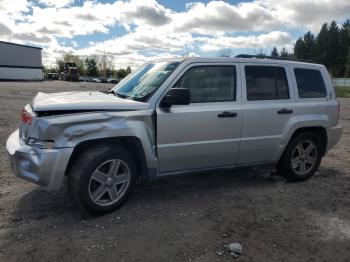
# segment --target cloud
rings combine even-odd
[[[278,23],[270,10],[259,4],[259,2],[243,3],[239,3],[238,5],[234,5],[221,1],[212,1],[207,4],[201,3],[193,3],[188,6],[188,11],[175,15],[177,21],[176,26],[177,30],[182,31],[184,30],[204,34],[215,34],[229,31],[230,32],[255,31],[266,30],[267,28],[270,30],[277,27]]]
[[[106,53],[115,57],[117,61],[128,61],[136,65],[139,58],[141,62],[153,57],[195,53],[203,55],[225,48],[269,48],[275,45],[279,47],[284,46],[291,47],[295,36],[293,31],[310,30],[317,31],[324,22],[334,19],[342,21],[350,15],[350,0],[263,0],[243,1],[236,3],[230,3],[226,1],[208,1],[208,3],[197,2],[189,3],[184,11],[171,10],[154,0],[115,0],[111,1],[93,0],[80,1],[68,0],[0,0],[0,39],[16,42],[39,45],[43,47],[43,62],[48,64],[53,63],[58,56],[65,52],[74,52],[81,55],[89,55]],[[104,41],[99,41],[97,37],[93,37],[93,41],[88,37],[84,41],[84,36],[91,36],[96,33],[105,34]],[[112,34],[117,26],[121,26],[127,31],[122,35],[116,36]],[[72,44],[67,47],[63,42]]]
[[[230,49],[239,48],[258,48],[278,46],[283,46],[288,45],[292,43],[292,38],[290,34],[286,32],[274,31],[267,34],[256,35],[244,36],[230,37],[232,36],[226,36],[211,38],[200,37],[195,40],[204,43],[200,47],[201,50],[205,52],[219,51],[220,50],[230,48]]]
[[[0,3],[0,11],[3,11],[8,14],[16,14],[22,12],[27,12],[29,9],[30,4],[29,3],[27,0],[15,0],[17,1],[11,0],[1,0]]]
[[[0,22],[0,36],[5,36],[11,34],[11,31],[9,27],[8,27],[4,24]]]
[[[32,13],[23,14],[20,20],[17,24],[17,30],[21,32],[34,33],[38,32],[51,35],[55,37],[72,38],[78,35],[89,35],[97,32],[102,33],[108,33],[110,28],[118,24],[130,29],[131,24],[143,26],[145,25],[152,26],[159,26],[170,23],[171,19],[171,11],[163,7],[153,0],[146,0],[142,1],[134,0],[126,2],[122,1],[117,1],[110,3],[102,3],[95,1],[86,1],[80,6],[73,6],[62,8],[64,5],[73,3],[73,1],[51,1],[45,0],[45,4],[49,6],[44,8],[33,4],[32,9]],[[19,10],[29,10],[22,8]]]
[[[140,21],[149,24],[153,26],[157,26],[167,24],[171,22],[170,10],[166,9],[165,8],[154,1],[131,1],[131,5],[125,13],[125,17],[131,17],[135,19],[135,22]]]
[[[69,27],[73,25],[68,21],[54,21],[53,23],[54,25],[63,26]]]
[[[44,35],[41,36],[37,34],[28,32],[30,33],[17,33],[12,36],[16,39],[32,42],[35,43],[39,43],[46,44],[51,42],[52,40],[53,39],[49,37]]]
[[[93,21],[101,20],[99,18],[94,15],[90,14],[77,14],[75,17],[82,20]]]
[[[58,28],[53,29],[49,29],[45,26],[41,28],[36,31],[42,34],[48,34],[48,35],[52,34],[57,35],[61,34],[61,30]]]
[[[309,0],[305,1],[299,0],[287,0],[283,1],[277,0],[261,0],[260,4],[271,10],[271,12],[281,23],[283,22],[290,26],[298,27],[315,28],[318,30],[321,25],[325,22],[329,22],[331,20],[343,20],[349,18],[350,10],[350,1],[346,0]]]
[[[119,56],[120,55],[127,55],[135,52],[142,51],[146,51],[150,52],[152,51],[173,52],[186,50],[187,47],[194,43],[191,34],[185,33],[163,33],[158,31],[154,29],[148,28],[149,29],[138,30],[134,32],[113,39],[98,43],[94,43],[89,47],[78,50],[77,49],[77,53],[81,55],[96,54],[102,54],[106,53],[109,55]]]

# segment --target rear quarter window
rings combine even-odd
[[[322,76],[320,71],[319,70],[311,69],[295,68],[294,71],[296,79],[299,96],[301,98],[322,98],[327,96],[327,93],[325,84]]]

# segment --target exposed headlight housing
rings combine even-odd
[[[23,108],[21,109],[20,114],[20,119],[22,123],[30,125],[33,119],[34,116],[35,118],[35,114],[32,110],[31,106],[28,104]]]
[[[34,138],[30,138],[27,140],[27,144],[30,146],[36,147],[42,149],[53,149],[55,144],[54,141],[50,140],[42,140]]]

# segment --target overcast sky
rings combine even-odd
[[[43,47],[43,64],[48,65],[52,64],[62,53],[71,51],[79,55],[108,54],[113,56],[116,67],[122,67],[128,65],[134,67],[152,58],[184,55],[217,56],[222,49],[232,48],[235,53],[247,53],[254,54],[262,48],[267,53],[274,46],[291,48],[295,39],[308,30],[317,32],[324,21],[335,20],[340,23],[350,16],[350,0],[274,0],[234,1],[137,0],[125,1],[103,0],[86,1],[80,0],[0,0],[0,40],[22,43]]]

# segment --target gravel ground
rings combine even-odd
[[[350,261],[350,160],[350,99],[339,99],[341,106],[341,123],[344,128],[342,139],[334,149],[324,158],[320,169],[312,179],[301,183],[289,183],[279,177],[270,176],[268,170],[255,168],[195,175],[171,177],[138,187],[127,203],[119,210],[111,214],[97,218],[86,217],[75,207],[70,204],[66,190],[55,193],[47,193],[38,187],[14,177],[10,170],[5,144],[7,136],[18,127],[18,110],[39,91],[49,92],[75,90],[101,90],[111,88],[106,84],[55,82],[0,82],[0,104],[1,108],[0,125],[0,261],[217,261],[231,261],[235,259],[224,247],[231,242],[239,242],[243,248],[243,254],[236,258],[239,261]]]

